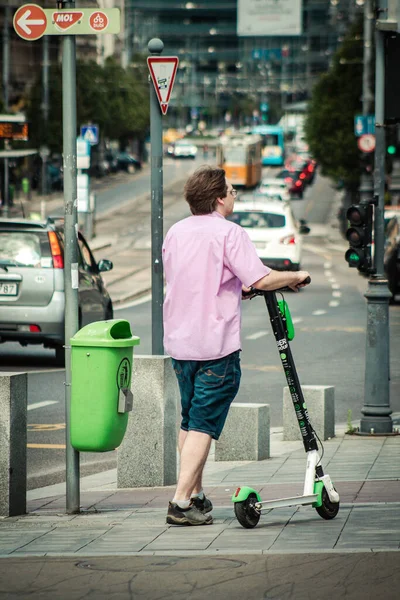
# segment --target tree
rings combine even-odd
[[[119,141],[122,146],[127,139],[135,136],[140,138],[148,128],[149,115],[148,85],[142,68],[125,70],[110,58],[103,67],[94,62],[77,62],[76,84],[77,88],[77,117],[78,133],[80,125],[91,122],[99,125],[101,137]],[[27,100],[27,113],[31,126],[31,141],[37,148],[44,144],[53,152],[62,152],[62,75],[60,65],[51,66],[49,77],[49,87],[50,107],[48,124],[44,123],[43,114],[41,110],[42,96],[41,77],[36,81]]]
[[[331,69],[320,78],[313,90],[306,115],[305,126],[305,133],[311,152],[320,165],[322,174],[326,175],[338,184],[341,183],[351,195],[355,194],[359,186],[360,172],[360,153],[354,133],[354,116],[361,112],[363,59],[362,19],[360,18],[352,26],[343,43],[334,56]]]

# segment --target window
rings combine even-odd
[[[249,227],[254,228],[280,228],[285,226],[285,222],[286,220],[284,215],[272,213],[267,213],[259,211],[246,212],[234,212],[228,219],[245,228]]]
[[[50,268],[53,266],[47,233],[43,232],[6,231],[8,232],[0,232],[0,261],[9,261],[17,266],[33,268]]]

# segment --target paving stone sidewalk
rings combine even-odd
[[[231,497],[238,485],[249,485],[259,491],[263,500],[301,495],[305,468],[305,457],[302,442],[283,442],[280,428],[272,430],[271,459],[257,462],[215,462],[212,454],[206,466],[204,486],[214,505],[214,525],[192,528],[168,526],[165,521],[167,503],[173,493],[173,487],[116,489],[116,470],[81,479],[81,514],[67,516],[65,506],[65,486],[61,484],[28,492],[28,515],[0,519],[0,557],[35,556],[72,556],[185,554],[208,555],[240,553],[244,554],[326,552],[398,551],[400,547],[400,436],[358,436],[345,434],[346,426],[337,426],[335,438],[325,441],[322,463],[325,471],[329,473],[341,497],[340,511],[335,519],[328,521],[322,519],[312,507],[292,507],[264,511],[256,528],[248,530],[241,527],[234,515]]]

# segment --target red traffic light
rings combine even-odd
[[[361,226],[366,222],[368,215],[368,208],[360,205],[352,205],[347,211],[346,215],[351,225],[357,226]]]

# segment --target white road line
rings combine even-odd
[[[254,340],[262,337],[266,335],[268,335],[268,331],[265,331],[263,330],[250,335],[245,338],[246,339],[250,340]]]
[[[303,318],[299,317],[294,317],[296,318],[292,318],[293,325],[294,324],[299,323],[303,321]]]
[[[27,411],[43,407],[58,403],[58,401],[53,401],[47,400],[49,401],[43,401],[31,404],[27,406]]]
[[[324,273],[327,278],[328,276],[328,278],[332,276],[332,272],[329,270],[325,270],[325,273]]]
[[[327,313],[327,311],[325,310],[317,310],[313,312],[312,311],[312,315],[317,316],[323,315]]]
[[[334,289],[339,290],[341,286],[339,285],[341,284],[334,283],[333,282],[331,286],[333,290]]]
[[[339,306],[340,302],[339,304],[339,301],[330,301],[329,304],[330,307],[335,307]]]
[[[330,269],[332,267],[332,263],[330,262],[325,262],[324,265],[324,269]]]
[[[333,284],[334,282],[335,284],[336,280],[334,277],[330,277],[329,279],[328,277],[328,281]]]
[[[337,298],[341,297],[342,293],[339,291],[334,291],[332,294],[332,296]]]

